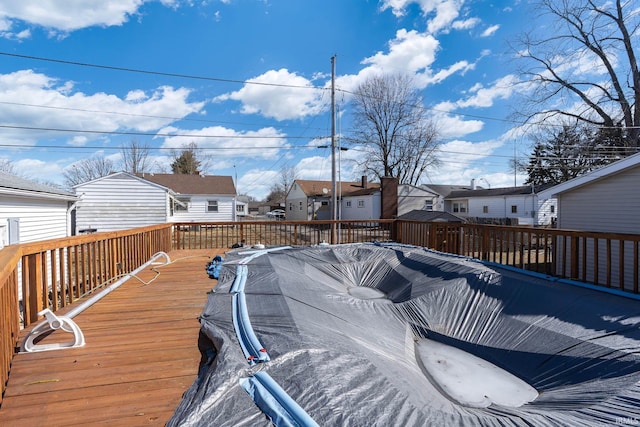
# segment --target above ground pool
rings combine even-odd
[[[392,244],[359,244],[347,245],[241,250],[227,253],[218,280],[201,317],[203,362],[199,377],[189,389],[168,425],[193,426],[199,425],[440,426],[595,426],[640,424],[640,300],[569,283],[418,248]]]

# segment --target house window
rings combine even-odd
[[[239,213],[244,213],[244,205],[236,205],[236,212]]]
[[[466,213],[466,203],[462,202],[455,202],[457,203],[453,203],[453,212],[456,213]]]
[[[518,210],[517,205],[512,205],[511,208],[511,213],[518,213]]]
[[[488,214],[489,210],[489,207],[486,205],[484,205],[483,208],[483,212],[484,214]]]
[[[322,201],[321,204],[323,206],[328,206],[329,202],[328,204],[328,201]]]
[[[555,213],[555,205],[551,205],[550,207],[550,211],[551,213]]]
[[[289,203],[289,211],[292,211],[293,205],[292,203]]]
[[[358,200],[358,208],[364,208],[365,206],[365,201],[363,200]]]
[[[346,201],[346,207],[349,208],[352,206],[352,202],[349,200],[350,201]]]
[[[429,211],[433,211],[433,204],[431,200],[427,200],[424,205],[423,210]]]
[[[173,203],[174,207],[174,211],[178,212],[181,211],[188,211],[188,205],[190,201],[190,198],[186,198],[182,197],[183,198],[175,198]]]
[[[215,200],[211,200],[207,201],[207,212],[218,212],[218,202]]]
[[[299,210],[302,211],[303,209],[303,203],[301,200],[299,203]]]

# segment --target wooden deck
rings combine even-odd
[[[207,298],[207,293],[216,284],[216,280],[209,279],[204,269],[208,260],[224,250],[208,249],[204,250],[176,251],[169,253],[172,263],[158,269],[160,273],[152,283],[144,284],[133,278],[73,319],[84,333],[86,345],[80,348],[18,354],[14,357],[7,389],[0,410],[0,425],[5,426],[136,425],[164,425],[174,412],[184,392],[196,378],[200,357],[198,346],[199,324],[197,318],[201,313]],[[148,281],[156,275],[150,268],[138,274],[142,280]],[[56,340],[57,331],[44,340]]]

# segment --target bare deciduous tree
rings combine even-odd
[[[15,174],[15,168],[13,164],[10,160],[2,159],[0,159],[0,171],[5,172],[11,174]]]
[[[79,161],[64,170],[63,174],[66,186],[70,187],[108,175],[114,171],[113,162],[103,156],[96,156]]]
[[[287,193],[293,183],[297,178],[298,173],[296,167],[285,165],[280,170],[280,174],[277,182],[272,185],[270,191],[265,200],[266,202],[274,204],[284,203],[286,198]]]
[[[128,145],[121,146],[121,169],[126,172],[136,174],[150,171],[153,166],[149,158],[150,154],[150,148],[148,144],[139,142],[135,140],[131,140]]]
[[[609,2],[589,0],[537,0],[542,19],[551,17],[551,22],[540,30],[523,35],[515,49],[524,65],[520,72],[533,86],[522,114],[531,123],[538,123],[556,117],[570,118],[596,126],[616,137],[618,144],[633,148],[626,153],[632,154],[640,144],[640,74],[636,55],[640,24],[636,0],[616,0]]]
[[[428,118],[417,90],[413,88],[411,78],[399,75],[384,75],[369,78],[354,91],[354,114],[353,138],[346,139],[365,148],[365,154],[360,164],[367,175],[379,177],[390,176],[397,177],[401,183],[416,184],[420,181],[427,169],[439,165],[436,154],[439,143],[437,131],[433,121]]]

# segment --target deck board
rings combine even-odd
[[[203,250],[177,251],[169,253],[172,263],[157,269],[159,276],[150,267],[138,275],[145,282],[155,278],[151,283],[145,284],[138,280],[131,279],[73,319],[84,333],[86,345],[80,348],[31,353],[22,353],[15,355],[8,384],[0,410],[0,426],[111,425],[164,425],[174,412],[184,392],[195,380],[201,356],[197,346],[199,330],[198,318],[207,300],[207,294],[217,282],[208,278],[204,268],[208,260],[224,250]],[[53,342],[66,338],[64,333],[56,331],[42,341]]]

